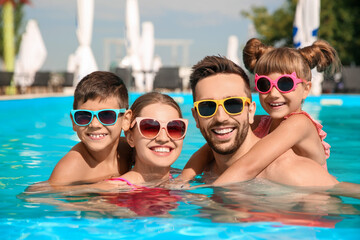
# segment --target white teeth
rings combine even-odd
[[[229,133],[233,131],[233,128],[227,128],[223,129],[216,129],[213,131],[217,134],[225,134]]]
[[[170,149],[166,147],[157,147],[152,149],[156,152],[162,152],[166,153],[170,152]]]
[[[271,106],[275,107],[284,105],[284,103],[270,103],[270,107]]]
[[[105,134],[90,134],[88,135],[92,138],[96,138],[95,139],[97,138],[98,139],[103,137],[107,135]]]

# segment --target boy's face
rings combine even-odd
[[[107,151],[111,151],[118,146],[118,141],[121,133],[122,127],[122,123],[123,117],[119,116],[116,123],[113,125],[105,126],[100,123],[96,116],[93,116],[93,118],[89,125],[85,126],[80,126],[76,125],[72,118],[73,130],[76,131],[79,138],[86,146],[90,152],[97,152],[105,150]],[[79,101],[78,109],[83,109],[95,111],[103,109],[120,109],[117,98],[113,97],[109,97],[101,101],[99,97],[93,100],[89,100],[84,103]]]

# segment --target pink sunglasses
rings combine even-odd
[[[132,129],[136,123],[137,124],[140,134],[145,138],[149,139],[153,139],[157,137],[160,133],[161,129],[165,129],[167,134],[170,138],[174,140],[178,140],[183,138],[185,137],[188,124],[188,120],[186,119],[179,118],[164,122],[153,118],[143,117],[136,117],[134,121],[132,122],[131,127]]]
[[[260,93],[265,94],[270,92],[274,86],[276,87],[279,92],[283,93],[287,93],[295,90],[298,83],[306,82],[307,81],[297,78],[296,73],[297,72],[293,72],[291,75],[287,74],[282,75],[278,78],[275,80],[271,80],[268,76],[255,74],[255,89]]]

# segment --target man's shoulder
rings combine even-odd
[[[301,157],[297,155],[291,150],[289,150],[277,159],[265,169],[261,175],[261,177],[283,184],[297,186],[328,186],[333,185],[337,183],[336,179],[331,175],[321,166],[316,162],[308,158]]]

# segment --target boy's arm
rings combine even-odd
[[[190,180],[196,176],[197,174],[201,174],[211,161],[212,161],[214,157],[210,147],[209,147],[207,143],[206,143],[198,150],[193,154],[185,166],[180,176],[179,176],[182,180],[186,181]]]
[[[85,166],[85,160],[81,152],[81,144],[83,143],[78,143],[61,159],[59,161],[56,165],[51,174],[48,181],[51,185],[64,185],[73,183],[79,181],[83,180],[82,178],[82,174],[84,170]]]
[[[256,143],[250,150],[227,169],[213,184],[215,185],[219,185],[227,183],[244,181],[249,180],[254,178],[282,154],[290,149],[300,141],[310,135],[311,131],[313,131],[313,125],[306,116],[298,115],[294,115],[284,121],[272,132]]]

